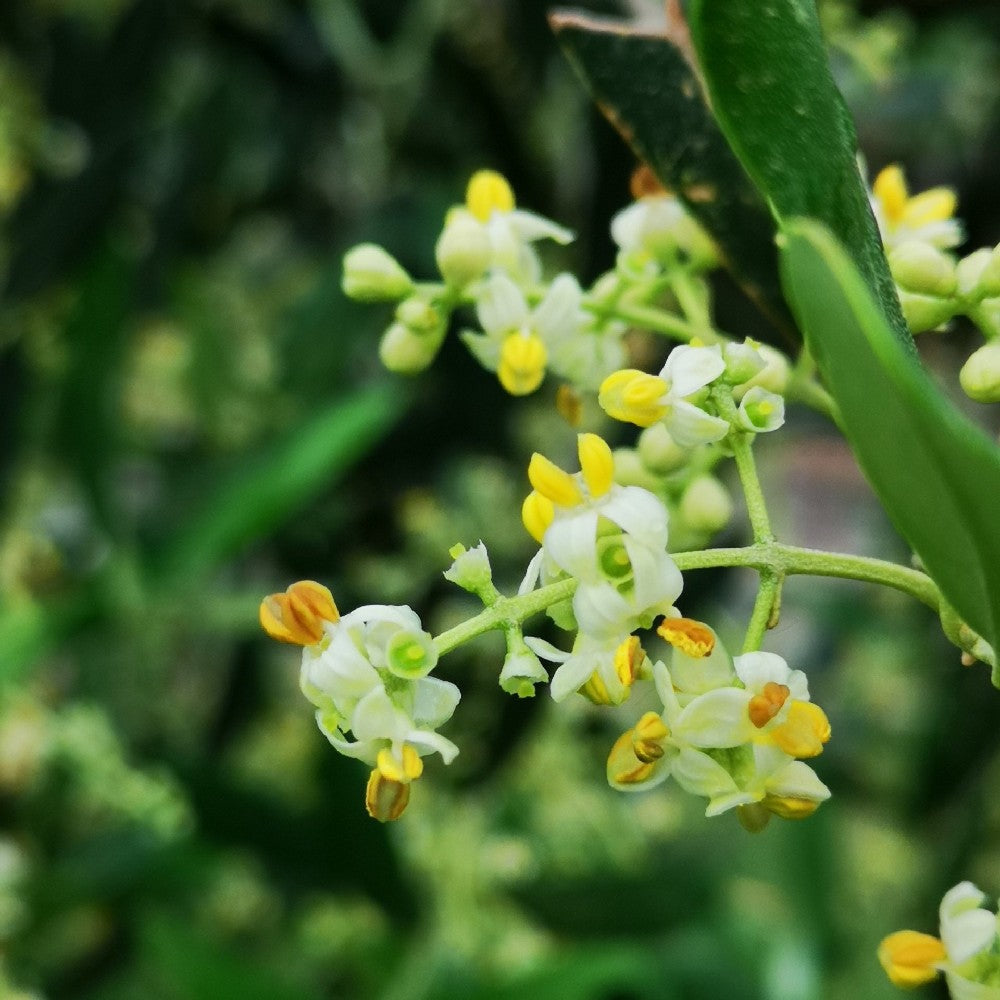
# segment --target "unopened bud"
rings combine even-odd
[[[716,477],[707,474],[698,477],[690,483],[680,499],[679,514],[685,526],[691,530],[708,534],[714,534],[728,525],[733,513],[733,502],[728,490]]]
[[[412,279],[392,255],[378,245],[368,243],[355,246],[346,253],[343,260],[343,270],[342,289],[349,298],[363,302],[389,301],[399,299],[408,294],[413,286]]]
[[[723,350],[723,355],[726,365],[724,377],[726,382],[732,385],[738,385],[748,382],[764,370],[766,363],[765,358],[758,349],[760,345],[748,338],[743,344],[734,343],[726,344]]]
[[[435,246],[435,258],[439,269],[447,284],[460,288],[481,277],[489,265],[492,257],[492,246],[489,235],[483,225],[474,218],[462,212],[455,212],[447,222]]]
[[[960,304],[955,300],[916,294],[900,289],[899,296],[902,311],[911,332],[915,334],[939,328],[956,314]]]
[[[973,353],[962,367],[959,378],[963,389],[969,397],[978,402],[985,403],[1000,402],[1000,340],[993,340],[988,342]]]
[[[614,470],[615,482],[624,486],[639,486],[652,492],[656,492],[660,487],[659,480],[646,467],[641,460],[636,450],[627,448],[614,450]]]
[[[385,331],[379,346],[379,355],[382,362],[387,369],[399,374],[414,375],[424,371],[432,363],[443,338],[444,327],[436,334],[417,334],[401,323],[395,322]]]
[[[959,294],[965,297],[978,297],[980,285],[985,271],[993,259],[993,252],[983,247],[960,260],[957,265],[956,270]]]
[[[454,561],[444,573],[445,578],[471,593],[482,594],[492,589],[492,570],[485,544],[481,541],[478,545],[468,550],[461,544],[457,544],[448,551]]]
[[[657,423],[643,430],[639,437],[637,447],[638,455],[644,468],[657,475],[665,475],[683,466],[690,458],[690,450],[682,447],[676,443],[663,423]]]
[[[439,310],[430,302],[419,296],[410,296],[402,301],[396,309],[395,319],[416,334],[428,334],[436,332],[443,325],[444,320]]]
[[[893,249],[888,258],[891,272],[896,283],[908,292],[937,297],[945,297],[953,295],[957,287],[956,265],[951,257],[927,243],[919,240],[910,240]]]
[[[984,298],[1000,297],[1000,245],[991,251],[990,258],[979,277],[979,290]]]
[[[759,344],[756,349],[765,362],[763,369],[743,384],[734,387],[733,393],[735,399],[739,400],[752,388],[757,386],[779,395],[783,395],[787,389],[791,373],[791,369],[787,357],[780,351],[766,344]]]

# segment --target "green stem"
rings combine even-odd
[[[784,577],[792,575],[806,575],[850,579],[887,586],[912,596],[937,612],[940,604],[940,593],[931,578],[920,571],[879,559],[809,549],[769,541],[741,548],[720,548],[672,554],[672,558],[680,571],[728,567],[743,567],[758,570],[762,575],[761,591],[770,590],[770,597],[758,598],[745,644],[760,641],[766,628],[772,624]],[[521,622],[553,605],[571,597],[578,583],[571,577],[515,598],[503,598],[476,616],[441,634],[434,640],[440,656],[485,632]]]
[[[779,606],[782,577],[769,570],[761,571],[760,583],[742,649],[744,653],[760,650],[765,632],[776,624],[776,613]]]
[[[701,336],[709,343],[709,338],[694,328],[687,320],[665,311],[654,307],[617,302],[613,303],[591,300],[585,298],[582,303],[584,308],[598,317],[609,319],[618,319],[640,328],[665,335],[679,341],[688,342],[696,336]],[[710,338],[711,343],[720,343],[724,340],[713,331]]]

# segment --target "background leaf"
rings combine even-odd
[[[636,153],[714,238],[732,274],[787,340],[798,340],[781,295],[772,236],[775,229],[766,206],[733,153],[705,102],[701,84],[679,48],[666,37],[638,33],[619,23],[597,20],[566,12],[550,14],[550,23],[567,55],[599,107]]]
[[[810,220],[795,220],[787,226],[781,258],[783,275],[790,302],[825,378],[840,405],[844,428],[867,475],[893,521],[962,618],[997,649],[1000,626],[1000,449],[953,407],[919,363],[895,338],[851,260],[825,228]]]
[[[855,126],[831,75],[813,0],[772,0],[763,11],[760,5],[733,3],[728,0],[693,0],[689,13],[691,30],[715,115],[737,156],[780,220],[804,215],[821,220],[852,255],[898,339],[912,348],[912,340],[902,314],[857,163]]]

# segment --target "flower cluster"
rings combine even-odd
[[[1000,1000],[1000,915],[982,907],[986,897],[974,884],[965,881],[950,889],[941,900],[939,937],[910,930],[897,931],[887,936],[878,948],[878,958],[890,980],[898,987],[913,988],[930,982],[943,972],[951,995],[956,1000]]]
[[[810,701],[807,680],[803,672],[791,669],[779,655],[755,651],[732,659],[708,626],[685,618],[666,618],[657,632],[673,646],[670,667],[659,661],[651,669],[662,712],[648,711],[615,743],[608,760],[608,779],[612,786],[627,791],[653,787],[671,777],[684,790],[709,799],[705,815],[713,816],[738,807],[740,819],[749,829],[760,829],[773,814],[792,819],[808,817],[831,793],[803,760],[817,756],[830,737],[831,725],[822,709]]]
[[[963,388],[972,399],[984,403],[1000,401],[1000,247],[979,249],[960,259],[951,252],[964,240],[963,226],[954,216],[957,201],[953,190],[939,187],[910,196],[902,170],[894,165],[881,170],[872,185],[871,204],[882,235],[891,272],[896,283],[903,312],[913,333],[943,329],[955,316],[967,316],[984,334],[988,341],[968,358],[959,376]]]
[[[423,772],[422,756],[437,752],[449,764],[458,753],[458,747],[435,731],[452,716],[461,696],[457,686],[429,675],[437,663],[437,651],[430,635],[423,630],[418,616],[408,607],[367,605],[341,617],[328,589],[310,580],[291,585],[285,593],[269,595],[260,606],[260,622],[270,637],[303,646],[300,681],[302,692],[315,707],[317,724],[332,745],[344,755],[362,760],[372,767],[365,802],[370,815],[384,821],[400,816],[409,801],[411,783]]]

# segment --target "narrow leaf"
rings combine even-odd
[[[712,235],[732,275],[788,341],[797,342],[798,337],[781,296],[773,238],[775,225],[765,204],[729,146],[707,106],[701,85],[679,46],[666,37],[639,33],[620,23],[601,21],[568,12],[550,14],[550,23],[567,56],[604,115],[666,187],[675,193],[695,219]]]
[[[783,278],[790,303],[825,379],[840,405],[844,429],[866,474],[893,521],[962,619],[997,650],[1000,632],[1000,450],[985,433],[963,416],[950,402],[889,327],[858,270],[828,230],[811,220],[791,220],[786,227],[781,258]]]
[[[854,259],[899,340],[913,352],[911,336],[903,318],[858,164],[855,127],[829,70],[814,0],[768,0],[766,5],[725,0],[692,0],[689,10],[691,31],[716,117],[737,156],[780,220],[805,215],[823,221]]]

